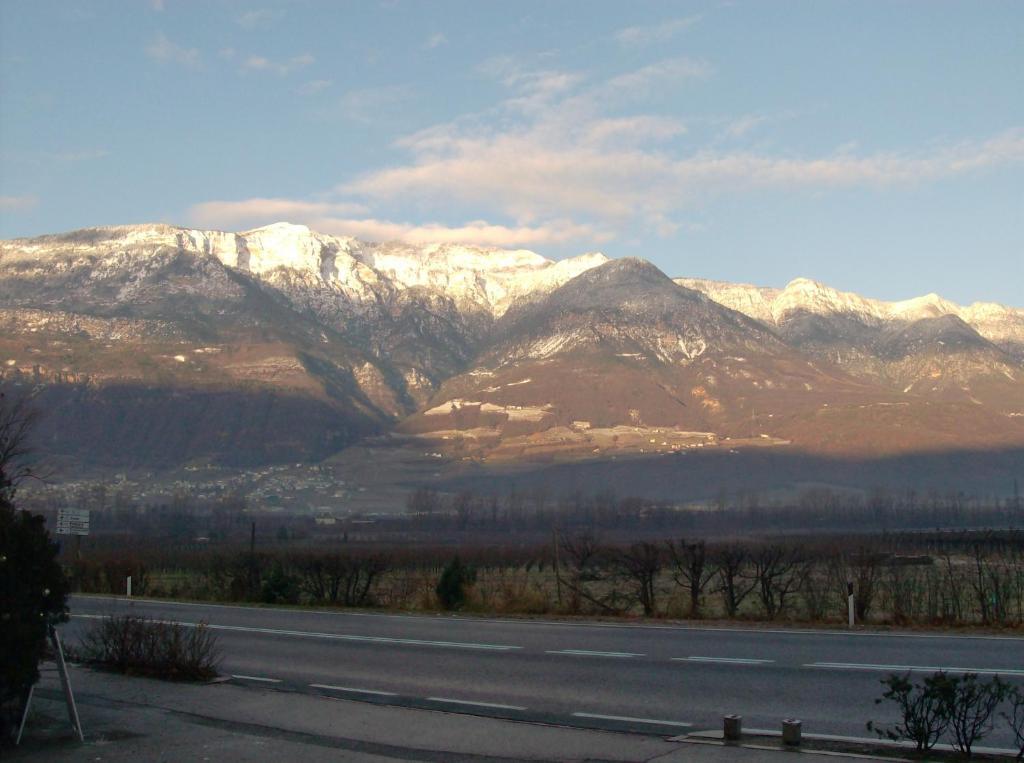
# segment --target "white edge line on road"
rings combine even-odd
[[[506,651],[523,649],[521,646],[475,643],[469,642],[454,642],[375,636],[366,636],[347,634],[338,634],[245,626],[214,624],[203,624],[206,628],[213,630],[267,634],[349,641],[424,646],[434,646],[491,651]],[[160,622],[188,627],[200,627],[200,623],[170,620],[161,620]],[[108,615],[74,614],[70,617],[92,619],[105,619]]]
[[[604,651],[579,650],[573,649],[564,649],[562,650],[546,650],[546,654],[553,654],[579,656],[597,656],[606,657],[625,658],[642,657],[646,655],[635,653],[616,652]]]
[[[804,667],[855,670],[905,672],[927,672],[970,673],[989,675],[1003,675],[1024,676],[1024,669],[969,668],[946,666],[923,666],[845,663],[835,662],[817,662],[803,665]]]
[[[733,626],[666,625],[560,621],[554,620],[480,618],[459,616],[440,616],[421,614],[394,614],[370,612],[325,610],[312,608],[302,609],[287,607],[261,607],[249,605],[207,603],[121,597],[78,593],[71,596],[76,598],[187,607],[186,606],[244,610],[252,612],[284,612],[343,617],[360,617],[394,619],[411,619],[446,622],[456,621],[478,623],[525,626],[684,631],[713,632],[725,632],[798,636],[847,636],[963,640],[1024,641],[1024,637],[983,634],[957,634],[838,630],[809,628],[773,629]]]
[[[582,712],[575,712],[571,714],[575,717],[628,722],[633,722],[664,725],[682,727],[693,727],[692,723],[633,717],[597,714]]]
[[[366,689],[314,683],[308,685],[313,688],[344,692],[384,696],[399,696],[394,692]]]
[[[521,706],[515,706],[503,704],[478,701],[463,700],[459,699],[438,697],[427,697],[426,700],[442,703],[476,706],[497,709],[521,711],[528,709]]]
[[[688,657],[679,657],[671,658],[671,661],[682,661],[704,663],[715,663],[745,665],[758,665],[774,663],[776,661],[769,659],[745,658],[711,657],[701,656],[690,656]]]
[[[273,683],[282,683],[282,679],[277,679],[265,677],[251,676],[247,675],[231,674],[231,678],[250,681]]]

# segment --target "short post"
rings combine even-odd
[[[801,737],[802,721],[795,719],[785,719],[782,723],[782,736],[783,744],[787,746],[791,746],[795,747],[801,745]]]
[[[727,741],[740,741],[742,734],[742,716],[737,714],[730,714],[723,717],[723,738]]]
[[[848,624],[850,628],[854,627],[855,621],[855,608],[854,589],[854,585],[852,581],[847,581],[848,601]]]
[[[132,575],[127,576],[126,589],[126,596],[130,599],[132,595]]]

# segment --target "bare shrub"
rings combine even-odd
[[[87,631],[79,646],[72,651],[76,659],[102,666],[121,673],[182,681],[204,681],[216,677],[219,658],[216,637],[205,624],[191,626],[130,616],[101,619]]]
[[[950,726],[950,716],[951,698],[954,690],[953,681],[942,671],[925,678],[922,684],[911,684],[909,672],[903,676],[891,674],[880,682],[887,687],[881,698],[875,700],[876,705],[887,701],[896,704],[901,720],[890,726],[879,726],[872,721],[867,723],[867,730],[875,732],[881,737],[896,741],[909,740],[914,742],[919,752],[930,750]]]
[[[327,553],[310,553],[297,556],[293,559],[293,564],[300,577],[302,590],[312,601],[347,606],[366,606],[372,603],[374,586],[389,567],[388,558],[382,554],[355,555],[331,552]]]
[[[969,673],[952,680],[952,690],[948,697],[950,725],[954,746],[967,756],[971,755],[972,746],[991,731],[996,709],[1006,696],[1009,688],[998,676],[986,682],[979,681],[977,674]]]
[[[1024,760],[1024,691],[1012,686],[1007,692],[1007,697],[1010,707],[1009,711],[1001,714],[1014,735],[1016,744],[1019,749],[1017,760]]]

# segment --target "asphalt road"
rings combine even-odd
[[[720,728],[723,713],[741,713],[746,728],[777,729],[783,718],[801,718],[805,732],[866,736],[865,721],[895,721],[891,709],[873,704],[883,691],[879,681],[889,672],[949,670],[997,674],[1024,687],[1024,638],[985,636],[630,625],[381,614],[170,603],[78,596],[71,599],[72,621],[65,627],[65,638],[73,639],[96,618],[119,612],[192,624],[204,622],[217,632],[222,654],[221,671],[238,683],[387,704],[446,709],[484,715],[662,734]],[[998,728],[983,744],[1009,746],[1009,734]]]

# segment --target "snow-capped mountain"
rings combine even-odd
[[[845,316],[870,327],[910,323],[917,320],[948,315],[956,316],[972,327],[982,336],[1008,352],[1024,359],[1024,309],[984,302],[961,306],[932,293],[902,301],[890,302],[862,297],[854,293],[840,291],[808,278],[795,278],[782,289],[691,278],[675,278],[677,284],[702,292],[717,302],[770,325],[781,327],[789,320],[802,313],[820,316]]]
[[[303,226],[280,223],[236,234],[153,224],[100,228],[0,243],[0,363],[9,382],[37,387],[43,403],[57,413],[44,430],[53,451],[90,463],[172,464],[203,457],[237,464],[322,457],[368,435],[391,431],[455,458],[592,457],[619,451],[659,453],[742,441],[835,453],[898,452],[939,447],[1024,445],[1024,310],[983,303],[963,308],[933,295],[895,303],[871,300],[801,278],[780,289],[667,277],[647,261],[592,253],[556,262],[530,251],[442,244],[415,246],[319,234]]]
[[[868,299],[854,293],[842,292],[806,278],[795,279],[782,289],[681,278],[676,283],[696,290],[773,328],[791,345],[820,360],[834,363],[855,377],[885,385],[901,392],[985,404],[1010,414],[1024,410],[1024,310],[985,302],[963,307],[933,294],[897,302]]]

